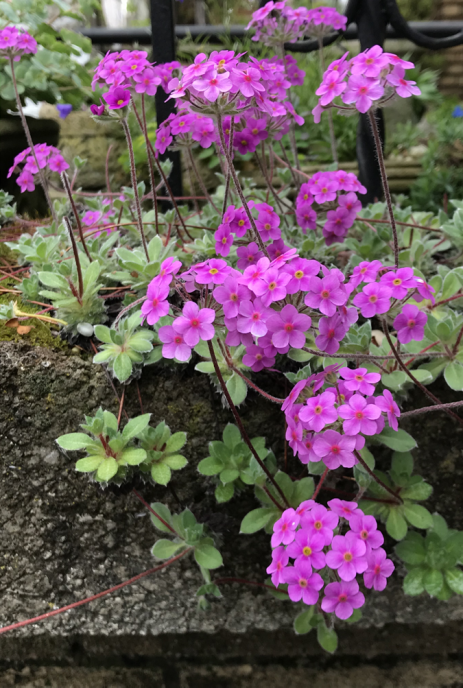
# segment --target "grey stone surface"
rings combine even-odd
[[[103,590],[154,566],[150,551],[156,535],[146,512],[130,491],[135,485],[149,501],[165,501],[174,509],[179,507],[168,489],[136,482],[132,485],[104,490],[73,470],[73,459],[58,451],[54,439],[65,432],[75,431],[84,414],[94,412],[100,404],[116,412],[117,402],[103,370],[87,360],[21,344],[0,343],[0,524],[2,539],[0,554],[0,625],[4,625],[47,612]],[[260,629],[271,631],[289,627],[296,613],[294,605],[277,601],[259,590],[237,585],[223,587],[227,594],[206,613],[197,611],[195,592],[202,580],[194,563],[186,559],[111,596],[14,633],[20,636],[109,636],[230,631],[235,634]],[[207,442],[218,437],[230,415],[206,377],[189,368],[173,369],[157,366],[146,370],[139,384],[145,411],[152,412],[155,420],[165,419],[173,430],[187,430],[189,466],[174,479],[175,492],[183,506],[189,506],[200,521],[206,522],[217,537],[225,565],[215,574],[262,581],[269,557],[268,535],[239,536],[239,523],[244,514],[256,505],[252,494],[244,493],[227,505],[216,506],[211,481],[196,473],[196,465],[207,453]],[[461,484],[461,433],[447,417],[428,414],[425,425],[420,417],[410,424],[421,445],[417,454],[420,470],[437,488],[431,507],[436,506],[453,527],[462,527]],[[463,619],[463,599],[454,597],[448,605],[425,597],[411,598],[402,595],[399,565],[398,574],[385,593],[370,593],[360,628],[388,624],[441,624]],[[265,434],[280,457],[284,422],[277,406],[250,395],[242,411],[250,436]],[[126,408],[130,415],[139,412],[136,385],[128,387]]]

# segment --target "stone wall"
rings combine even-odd
[[[73,459],[58,451],[54,438],[75,429],[85,413],[93,413],[100,404],[116,412],[117,402],[103,370],[88,360],[22,344],[0,342],[0,524],[2,539],[0,554],[0,626],[49,611],[108,588],[153,566],[150,550],[156,536],[148,515],[130,491],[134,486],[150,501],[166,501],[173,510],[187,506],[216,534],[225,564],[216,574],[262,581],[269,557],[268,535],[239,536],[239,524],[246,511],[257,506],[251,493],[244,493],[225,505],[216,505],[211,481],[196,473],[197,462],[207,454],[207,442],[218,437],[231,416],[206,376],[193,371],[193,366],[170,368],[165,365],[147,368],[139,384],[145,412],[152,412],[154,421],[165,419],[173,431],[187,430],[189,466],[174,478],[174,491],[140,482],[104,490],[73,470]],[[51,642],[70,644],[75,636],[89,648],[96,642],[118,642],[133,653],[145,636],[178,637],[184,634],[186,646],[195,634],[224,634],[229,638],[257,632],[284,633],[294,642],[290,627],[297,611],[290,602],[278,602],[261,590],[235,585],[224,587],[225,598],[213,602],[210,612],[198,612],[195,593],[202,581],[194,562],[184,560],[112,596],[49,620],[0,637],[0,662],[12,659],[14,648],[26,647],[38,660]],[[463,528],[461,432],[448,417],[429,413],[426,421],[409,419],[407,427],[421,442],[415,454],[419,471],[436,487],[429,507],[442,513],[453,527]],[[426,632],[433,636],[463,618],[463,598],[455,598],[448,604],[422,596],[416,598],[404,597],[400,586],[404,570],[397,561],[397,575],[384,593],[370,594],[361,624],[344,632],[344,638],[373,638],[374,629],[390,628],[390,642],[405,624],[414,624],[413,637]],[[279,458],[282,454],[283,419],[278,407],[251,394],[243,408],[243,417],[250,436],[265,435]],[[125,395],[128,414],[140,412],[136,388],[132,384]],[[259,377],[262,385],[282,396],[284,389],[268,374]],[[418,405],[427,403],[418,395],[413,402]],[[435,392],[445,394],[445,386]],[[443,400],[455,398],[447,393]],[[247,635],[240,641],[245,647]]]

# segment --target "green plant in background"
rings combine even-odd
[[[170,429],[163,420],[156,428],[148,427],[144,430],[140,437],[142,447],[146,450],[147,456],[146,460],[140,466],[140,470],[145,473],[149,473],[153,481],[161,485],[165,485],[171,480],[171,472],[179,470],[183,468],[187,465],[188,461],[183,455],[178,453],[184,446],[187,440],[187,436],[185,432],[179,432],[172,434]]]
[[[15,3],[4,2],[0,3],[0,29],[8,25],[21,25],[37,40],[39,47],[37,54],[24,56],[15,68],[19,94],[34,101],[61,102],[70,104],[77,108],[84,102],[93,101],[91,90],[91,73],[93,64],[89,63],[92,46],[91,41],[80,34],[62,26],[55,28],[56,21],[68,18],[84,22],[99,6],[98,0],[80,0],[71,6],[63,0],[15,0]],[[15,98],[8,63],[3,61],[0,67],[0,97],[4,102],[0,109],[7,109]]]

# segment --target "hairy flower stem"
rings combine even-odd
[[[265,398],[273,402],[281,405],[285,400],[273,396],[264,391],[243,374],[239,369],[233,366],[232,368],[235,373],[243,379],[248,386],[260,394]]]
[[[227,162],[227,168],[225,176],[225,187],[223,203],[222,208],[222,219],[224,215],[227,207],[230,184],[231,175],[230,168]],[[233,145],[234,131],[234,119],[235,118],[231,117],[229,139],[229,147],[228,151],[230,159],[232,156]]]
[[[43,169],[40,168],[27,121],[23,111],[20,97],[17,85],[16,76],[14,66],[14,60],[12,56],[9,59],[13,86],[18,110],[28,145],[29,146],[37,168],[41,186],[42,186],[51,214],[52,218],[56,225],[58,224],[57,219],[52,202],[50,197],[47,183]]]
[[[68,232],[73,251],[76,264],[79,288],[79,296],[80,304],[82,298],[84,289],[83,285],[83,281],[81,265],[78,250],[73,231],[72,230],[69,219],[64,216],[63,220]]]
[[[46,613],[11,625],[0,628],[0,635],[7,632],[35,623],[45,620],[57,615],[92,602],[105,596],[113,593],[138,581],[152,574],[164,569],[176,561],[182,558],[194,550],[190,547],[167,561],[157,566],[135,576],[111,588],[94,595],[52,611]]]
[[[155,216],[155,226],[156,234],[160,234],[159,233],[158,208],[153,164],[149,148],[149,140],[147,127],[145,103],[145,95],[143,92],[142,97],[142,110],[143,132],[145,139],[145,144],[147,152],[148,165],[153,205]]]
[[[280,495],[285,505],[288,507],[290,506],[281,488],[275,480],[268,469],[258,455],[257,452],[245,430],[240,416],[231,398],[219,367],[212,342],[207,342],[213,366],[221,387],[229,406],[233,414],[244,441],[249,448],[252,454],[264,472],[271,483]]]
[[[333,161],[338,165],[338,158],[336,140],[334,131],[333,118],[331,109],[328,109],[328,115],[329,131],[331,147]],[[323,74],[325,73],[326,69],[323,48],[323,39],[320,37],[318,40],[319,48],[319,52],[320,62]]]
[[[69,182],[66,172],[63,172],[61,176],[62,182],[69,200],[74,216],[75,217],[80,239],[84,250],[90,262],[92,259],[87,247],[84,236],[79,214],[72,195],[72,191]]]
[[[230,172],[237,192],[251,225],[260,247],[266,256],[269,257],[268,252],[263,242],[244,195],[242,188],[235,170],[231,156],[226,145],[222,123],[222,117],[220,111],[217,114],[217,126],[222,149],[224,151],[227,161],[228,169]]]
[[[180,212],[171,188],[169,184],[166,176],[160,164],[155,151],[151,142],[149,139],[144,139],[152,155],[167,191],[171,202],[176,212],[179,221],[188,237],[193,241],[193,237],[189,233],[186,227]],[[134,102],[132,102],[134,114],[135,114],[140,128],[143,134],[143,124]]]
[[[136,169],[132,141],[127,120],[124,117],[121,122],[125,135],[129,153],[131,177],[132,185],[134,192],[138,228],[141,238],[147,262],[149,262],[149,257],[148,248],[144,232],[142,215],[140,199],[138,191]]]
[[[120,320],[128,311],[144,302],[146,300],[146,296],[144,296],[139,299],[133,302],[121,310],[117,316],[113,323],[114,328]]]
[[[328,474],[329,470],[328,466],[321,476],[314,493],[311,498],[315,501],[316,500],[326,478]]]
[[[263,176],[266,182],[268,187],[271,192],[274,199],[277,207],[280,213],[283,217],[285,224],[289,229],[289,224],[286,215],[286,211],[283,205],[281,200],[278,195],[271,182],[266,171],[263,160],[262,161],[258,154],[256,150],[254,154],[257,161]]]
[[[191,164],[189,163],[189,159],[187,156],[186,164],[191,192],[193,195],[193,204],[196,214],[202,214],[197,199],[194,195],[196,192]]]
[[[389,487],[379,478],[374,473],[363,459],[358,451],[354,449],[354,454],[362,466],[374,481],[379,485],[393,497],[396,503],[403,504],[402,498],[397,494]]]
[[[196,164],[190,148],[188,148],[188,155],[192,169],[203,193],[208,201],[217,213],[221,212],[219,210],[213,201],[206,187],[199,171]]]
[[[375,112],[371,109],[368,112],[371,125],[377,153],[381,177],[386,203],[388,208],[389,220],[393,235],[393,244],[395,269],[397,269],[399,265],[399,248],[397,230],[395,219],[393,211],[392,199],[388,182],[381,140],[377,123]]]
[[[412,410],[401,414],[401,418],[413,416],[431,412],[440,411],[445,411],[445,409],[459,407],[463,405],[463,401],[457,401],[438,405],[430,406]]]
[[[445,405],[419,381],[417,379],[403,362],[391,339],[386,319],[382,319],[382,327],[392,352],[399,366],[424,394],[433,401],[433,403],[442,407]],[[463,419],[451,411],[443,409],[445,413],[463,425]]]

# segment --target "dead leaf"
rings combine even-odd
[[[5,326],[15,328],[17,328],[19,324],[19,322],[17,318],[13,318],[6,321]]]
[[[21,325],[17,327],[17,330],[18,334],[23,335],[23,334],[27,334],[36,326],[23,326]]]

